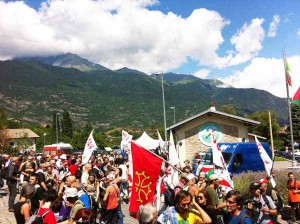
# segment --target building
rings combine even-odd
[[[36,151],[36,138],[37,138],[41,137],[36,134],[36,133],[29,129],[7,129],[6,134],[6,144],[17,149],[21,152],[32,150],[32,151]]]
[[[248,135],[248,127],[258,125],[260,124],[260,122],[222,112],[216,110],[214,106],[205,111],[185,120],[171,126],[167,130],[173,132],[179,157],[181,163],[187,159],[192,160],[196,153],[200,151],[205,152],[210,147],[211,143],[211,133],[213,132],[217,142],[238,142],[249,141],[249,137],[253,140],[253,137]]]

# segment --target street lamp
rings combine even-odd
[[[56,142],[58,145],[58,117],[60,114],[61,113],[56,113]]]
[[[162,86],[162,90],[163,106],[164,120],[164,124],[165,140],[165,150],[167,150],[167,137],[166,122],[166,114],[165,105],[164,90],[163,74],[164,73],[153,73],[156,75],[161,75]]]
[[[175,107],[170,107],[173,111],[174,109],[174,118],[173,122],[175,125],[176,120],[175,122]]]
[[[45,145],[45,138],[47,134],[45,133],[43,133],[44,139],[44,147]]]

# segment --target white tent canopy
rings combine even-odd
[[[152,138],[145,132],[143,132],[143,133],[140,138],[139,137],[136,141],[135,139],[135,143],[144,148],[149,150],[154,149],[155,149],[160,146],[160,141]]]

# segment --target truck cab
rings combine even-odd
[[[221,151],[229,172],[232,174],[236,174],[238,173],[252,171],[252,172],[261,171],[265,171],[264,164],[259,154],[257,146],[255,142],[249,142],[243,143],[240,142],[236,143],[217,143]],[[212,149],[210,148],[205,154],[205,155],[201,161],[201,164],[205,166],[209,166],[209,165],[213,166],[213,162]],[[267,142],[261,142],[262,145],[266,151],[271,159],[271,152]]]
[[[59,144],[46,145],[44,146],[43,151],[43,156],[45,156],[50,155],[53,159],[55,156],[59,156],[58,157],[63,154],[71,154],[73,153],[73,149],[71,145],[68,143],[57,143]]]

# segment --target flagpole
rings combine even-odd
[[[271,114],[271,113],[269,110],[269,123],[270,133],[271,143],[272,157],[273,159],[275,157],[274,152],[273,136],[272,129]]]
[[[287,98],[288,107],[289,117],[290,128],[291,138],[292,155],[292,167],[296,167],[295,155],[294,148],[293,130],[292,123],[291,109],[289,93],[289,89],[288,85],[286,71],[287,73],[286,68],[286,61],[285,52],[283,49],[283,54],[284,68],[284,72],[286,80],[286,84]]]

